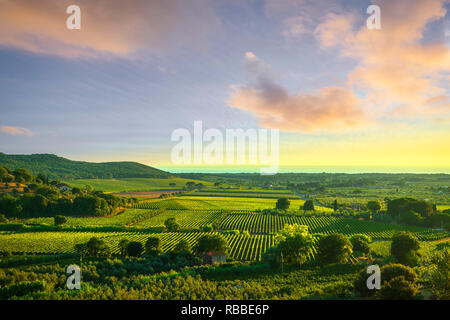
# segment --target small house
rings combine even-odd
[[[206,264],[213,264],[226,262],[226,253],[222,252],[208,252],[203,255],[203,263]]]
[[[72,190],[72,188],[66,184],[62,183],[58,183],[60,184],[56,184],[55,187],[59,189],[62,192],[68,191]]]

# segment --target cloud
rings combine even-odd
[[[253,74],[255,81],[251,84],[243,86],[234,87],[234,91],[230,98],[229,105],[251,113],[257,117],[261,126],[293,132],[306,132],[329,131],[333,132],[357,128],[366,125],[368,121],[360,105],[361,101],[349,88],[336,86],[325,87],[311,94],[302,92],[292,95],[288,93],[286,89],[274,82],[267,71],[268,66],[260,59],[253,54],[250,58],[247,54],[246,69]]]
[[[10,126],[0,125],[0,131],[6,134],[16,136],[33,136],[34,134],[32,131],[26,128]]]
[[[314,34],[323,48],[337,48],[342,56],[357,60],[357,66],[348,75],[349,84],[354,86],[365,92],[368,102],[383,101],[386,108],[391,103],[402,105],[401,110],[412,112],[421,108],[429,108],[428,101],[434,97],[445,95],[448,89],[442,85],[443,78],[450,69],[450,49],[443,39],[425,42],[424,35],[425,31],[430,23],[444,18],[446,14],[445,6],[446,0],[432,0],[428,1],[414,0],[383,0],[373,2],[381,7],[381,30],[370,30],[364,25],[355,26],[356,17],[351,14],[338,15],[329,13],[322,22],[316,28]],[[437,112],[435,107],[430,113]],[[441,112],[447,109],[441,107]]]
[[[117,0],[79,0],[75,3],[81,7],[81,30],[67,30],[66,25],[66,20],[69,16],[66,12],[66,8],[74,2],[70,0],[62,0],[58,1],[46,0],[35,1],[29,0],[3,0],[0,12],[0,45],[29,51],[40,54],[49,54],[62,56],[67,58],[90,57],[99,57],[107,55],[125,56],[129,57],[140,50],[153,53],[166,52],[187,46],[198,48],[207,45],[209,37],[215,34],[219,27],[220,23],[209,1],[203,0],[193,0],[188,2],[179,0],[154,0],[150,1],[138,0],[125,1]]]

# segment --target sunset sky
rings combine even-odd
[[[135,161],[167,169],[174,168],[169,154],[176,143],[170,140],[172,131],[180,127],[192,130],[194,121],[201,120],[206,128],[229,129],[267,128],[280,130],[280,165],[297,171],[442,172],[450,173],[450,0],[333,1],[329,0],[233,0],[223,1],[189,0],[134,1],[104,0],[64,1],[0,0],[0,152],[16,154],[51,153],[75,160],[96,161]],[[81,9],[81,30],[66,29],[66,7],[76,3]],[[373,3],[381,7],[381,30],[371,30],[366,27],[367,7]],[[230,169],[241,171],[239,166]]]

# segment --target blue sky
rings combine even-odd
[[[342,153],[358,151],[361,145],[374,144],[376,150],[393,134],[407,140],[419,130],[436,132],[428,138],[448,147],[450,62],[448,34],[449,3],[443,0],[431,0],[426,10],[419,1],[390,1],[405,9],[405,14],[394,14],[394,4],[377,0],[387,21],[383,33],[402,44],[394,45],[396,52],[388,53],[385,64],[381,53],[373,53],[371,35],[365,35],[366,8],[371,1],[231,1],[153,2],[133,1],[137,10],[124,10],[119,1],[111,1],[108,9],[82,1],[76,1],[82,12],[82,29],[69,31],[65,27],[65,7],[74,1],[42,1],[40,5],[27,0],[9,1],[0,3],[0,102],[1,114],[0,151],[7,153],[53,153],[73,159],[93,161],[133,160],[163,166],[170,165],[171,133],[175,128],[192,128],[194,120],[202,120],[206,127],[221,128],[280,128],[286,165],[293,165],[292,154],[300,154],[306,148],[329,160],[329,165],[336,164],[326,150],[342,146]],[[430,158],[418,160],[410,165],[441,166],[450,161],[448,151],[436,149]],[[287,98],[272,104],[271,89],[284,93]],[[343,111],[327,108],[335,99],[342,99]],[[361,165],[389,165],[388,159],[381,163],[369,163],[366,156],[360,158]],[[424,101],[439,101],[438,111],[430,111]],[[417,49],[409,60],[399,57],[412,46]],[[382,37],[375,36],[373,43],[386,46]],[[428,45],[435,41],[443,46],[435,50]],[[138,26],[131,31],[125,29],[133,22]],[[403,81],[407,84],[391,89],[392,85]],[[439,65],[433,65],[428,61],[441,59]],[[298,164],[312,165],[313,159]],[[356,142],[350,150],[347,141]],[[277,117],[283,118],[279,123],[271,120]],[[391,165],[397,165],[403,161],[398,159]],[[399,60],[405,64],[396,69]],[[345,157],[337,163],[345,164]]]

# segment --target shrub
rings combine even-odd
[[[412,266],[416,265],[418,261],[417,252],[420,247],[420,243],[416,236],[415,236],[410,232],[401,231],[394,234],[392,238],[391,253],[394,258],[400,263],[406,265]]]
[[[54,225],[57,226],[65,224],[67,221],[67,220],[64,216],[60,215],[58,215],[54,217]]]
[[[417,284],[413,282],[407,281],[404,276],[400,276],[394,278],[386,283],[382,284],[381,288],[376,294],[376,298],[384,300],[409,300],[415,298],[419,292]]]
[[[364,254],[368,254],[370,252],[370,248],[369,244],[371,241],[370,237],[360,234],[355,234],[350,237],[350,240],[352,244],[354,252],[355,250]]]
[[[133,257],[137,257],[141,256],[144,249],[143,245],[141,242],[133,241],[134,242],[129,242],[126,247],[126,251],[128,256]]]
[[[342,234],[330,234],[320,238],[318,244],[318,260],[325,264],[338,263],[345,263],[348,259],[352,253],[352,244],[346,236]]]

